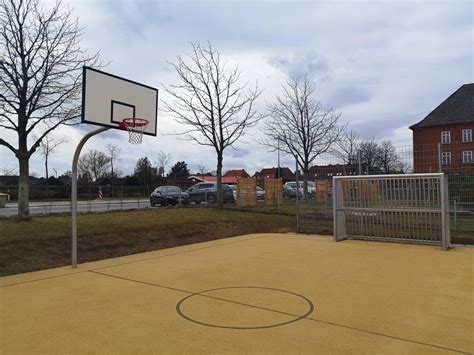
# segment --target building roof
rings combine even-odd
[[[272,168],[265,168],[260,171],[261,172],[256,172],[253,177],[267,177],[276,178],[278,170],[279,169],[274,167]],[[293,172],[287,167],[280,167],[281,176],[283,179],[290,180],[294,180],[295,176]]]
[[[241,169],[239,170],[231,170],[227,171],[224,175],[224,177],[237,177],[244,178],[248,178],[251,176],[244,170],[246,169]]]
[[[409,127],[410,129],[428,127],[441,125],[467,123],[474,122],[474,83],[464,84],[423,119],[419,122]]]

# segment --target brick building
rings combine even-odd
[[[413,132],[414,173],[421,173],[438,172],[440,164],[443,172],[450,173],[465,173],[474,171],[474,143],[473,139],[474,129],[474,82],[462,86],[431,112],[421,121],[409,127]],[[441,157],[438,152],[438,143],[441,148]]]
[[[225,177],[244,178],[250,178],[250,175],[244,170],[246,169],[242,169],[238,170],[230,170],[226,172],[223,176]]]
[[[260,171],[261,172],[256,172],[253,177],[257,179],[257,185],[263,187],[264,185],[264,179],[265,177],[270,178],[278,178],[278,177],[282,178],[284,183],[290,181],[294,181],[295,179],[295,174],[287,167],[280,167],[280,171],[277,170],[279,169],[274,167],[272,168],[265,168]]]

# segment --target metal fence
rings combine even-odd
[[[332,234],[333,205],[332,196],[332,180],[334,176],[378,175],[400,173],[427,173],[444,172],[448,177],[450,222],[453,243],[474,243],[474,164],[466,158],[470,146],[462,142],[452,142],[448,144],[435,144],[419,145],[415,149],[411,146],[394,146],[383,154],[375,149],[355,152],[350,157],[333,152],[322,154],[314,162],[315,166],[304,176],[316,186],[316,191],[305,200],[302,193],[283,189],[283,195],[273,192],[273,199],[269,202],[265,179],[275,179],[276,175],[257,178],[257,185],[266,191],[258,190],[256,196],[252,193],[252,199],[258,199],[251,207],[240,207],[228,202],[225,207],[274,213],[290,214],[295,216],[295,229],[303,233]],[[78,186],[79,210],[87,212],[106,210],[149,207],[149,195],[156,186],[119,186],[107,185],[83,184]],[[70,204],[70,186],[44,186],[32,185],[30,190],[31,208],[42,209],[42,214],[59,212],[57,205]],[[17,186],[4,186],[0,186],[0,192],[10,194],[11,200],[15,202],[17,194]],[[204,195],[203,202],[215,202],[215,194]],[[235,200],[241,199],[243,195],[238,195],[234,190]],[[281,183],[289,182],[294,177],[284,179]],[[288,170],[295,171],[295,167],[292,163]],[[304,178],[297,173],[299,181]],[[99,197],[99,190],[102,194],[102,198]]]
[[[334,235],[336,242],[348,238],[357,239],[404,242],[441,245],[443,250],[447,250],[451,244],[450,239],[448,189],[447,178],[443,173],[429,174],[386,175],[373,176],[334,177]]]
[[[372,175],[390,174],[403,172],[404,174],[419,173],[432,173],[443,172],[447,176],[449,196],[450,225],[453,242],[474,244],[474,162],[465,158],[470,155],[465,153],[471,151],[470,145],[462,142],[452,142],[448,144],[431,144],[419,145],[415,149],[411,146],[394,146],[384,167],[383,159],[377,161],[377,156],[371,156],[366,152],[354,152],[355,159],[344,159],[340,155],[327,153],[318,157],[316,163],[318,168],[313,168],[312,174],[308,175],[307,179],[331,181],[334,176],[354,176],[371,174]],[[332,220],[332,194],[328,193],[326,201],[320,199],[308,200],[301,200],[297,209],[299,216],[297,220],[297,227],[300,231],[310,233],[317,233],[326,219]],[[443,160],[443,153],[450,153],[445,155]],[[364,159],[364,154],[368,155]],[[450,155],[450,159],[445,158]]]

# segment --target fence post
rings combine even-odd
[[[449,211],[449,200],[448,185],[447,176],[443,174],[440,178],[440,183],[441,213],[442,241],[442,250],[447,250],[451,247],[450,238],[450,234]]]
[[[458,200],[454,199],[454,230],[457,230],[457,201]]]
[[[332,195],[333,201],[333,233],[335,242],[347,239],[347,235],[345,217],[345,213],[343,209],[344,205],[343,190],[342,183],[342,179],[338,179],[335,177],[333,177],[333,191]]]
[[[324,203],[325,205],[325,219],[328,219],[328,210],[329,198],[327,193],[326,196]]]
[[[87,210],[89,214],[91,211],[91,189],[89,184],[88,186],[88,199]]]
[[[360,149],[357,154],[358,156],[358,175],[362,175],[362,169],[361,154]]]
[[[296,155],[295,157],[295,170],[296,190],[296,231],[299,232],[300,230],[300,216],[299,203],[300,205],[299,198],[299,187],[298,168],[298,159]]]
[[[442,171],[442,147],[441,143],[438,143],[437,145],[438,163],[438,172],[441,173]]]

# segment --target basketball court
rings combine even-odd
[[[458,247],[446,252],[437,247],[349,240],[337,243],[330,238],[289,234],[256,234],[185,246],[80,265],[76,268],[67,267],[1,278],[1,348],[3,353],[131,353],[382,353],[469,353],[474,351],[473,270],[473,249]]]

